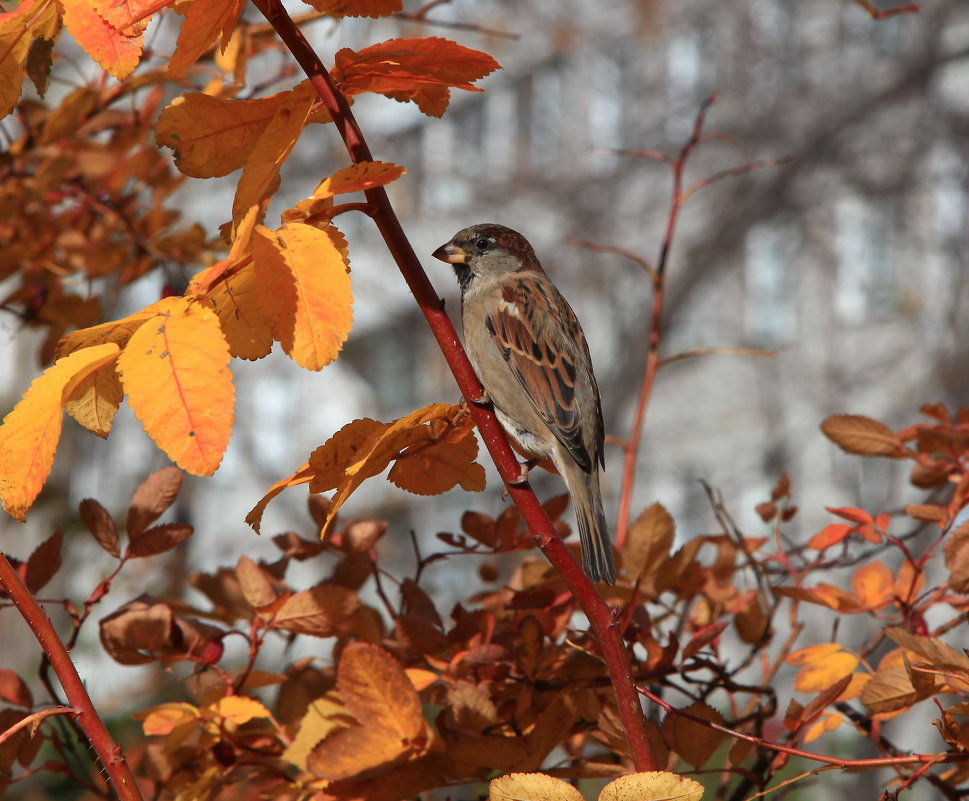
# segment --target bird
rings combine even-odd
[[[612,545],[602,503],[599,468],[604,468],[604,430],[600,397],[587,341],[575,313],[544,270],[525,236],[501,224],[485,223],[462,229],[431,255],[453,265],[461,291],[461,313],[466,351],[502,426],[518,449],[532,458],[551,461],[563,479],[571,497],[579,529],[584,573],[594,581],[614,584],[616,576]]]

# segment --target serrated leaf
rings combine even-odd
[[[201,55],[221,38],[221,49],[224,51],[244,5],[246,0],[193,0],[189,7],[177,41],[176,46],[168,65],[169,73],[173,79],[181,77],[187,69],[195,63]]]
[[[629,774],[619,777],[605,786],[600,793],[597,801],[699,801],[703,793],[703,786],[696,780],[673,773],[662,771],[654,771]]]
[[[63,404],[73,396],[74,391],[90,374],[118,357],[117,345],[107,344],[78,351],[58,360],[33,382],[13,410],[6,416],[0,429],[0,497],[8,514],[23,522],[27,511],[39,493],[49,474],[61,431]]]
[[[193,533],[193,527],[186,524],[172,523],[151,527],[141,532],[131,540],[129,551],[130,556],[134,558],[145,558],[166,552],[176,547],[188,539]]]
[[[53,535],[39,545],[31,554],[27,561],[24,582],[30,592],[35,594],[47,584],[61,567],[61,551],[63,540],[63,533],[59,528]]]
[[[359,597],[355,592],[337,584],[322,583],[308,590],[298,592],[289,597],[276,612],[272,614],[272,626],[286,630],[321,637],[333,636],[338,633],[339,627],[357,612],[361,604]]]
[[[272,231],[260,225],[254,233],[253,252],[255,279],[265,316],[274,339],[280,342],[285,352],[302,367],[317,371],[336,358],[349,333],[352,322],[352,294],[350,280],[342,254],[325,231],[300,223],[290,223]]]
[[[137,26],[133,31],[130,27],[124,31],[118,30],[101,15],[95,5],[88,0],[59,0],[64,9],[63,22],[75,40],[87,54],[118,81],[122,81],[134,70],[141,58],[143,43],[142,26]]]
[[[184,298],[169,298],[173,302],[134,333],[118,360],[123,385],[133,411],[156,444],[177,464],[188,472],[200,475],[211,475],[217,468],[228,444],[232,426],[235,393],[228,365],[229,352],[215,313],[201,303]]]
[[[492,780],[489,786],[489,801],[584,801],[582,794],[573,786],[567,782],[541,773],[510,773]]]

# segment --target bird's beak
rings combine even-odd
[[[434,251],[432,256],[440,260],[454,264],[461,263],[465,263],[467,254],[463,249],[452,242],[448,242],[447,244],[443,245]]]

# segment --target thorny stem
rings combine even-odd
[[[626,734],[637,771],[656,770],[656,757],[646,734],[645,720],[632,677],[628,655],[611,610],[585,575],[569,549],[556,533],[544,509],[527,483],[519,485],[520,467],[491,408],[470,403],[469,407],[483,441],[490,453],[506,486],[509,495],[520,511],[537,544],[571,589],[577,602],[587,616],[601,649],[617,699],[618,714]],[[439,344],[458,385],[466,398],[482,397],[483,391],[441,300],[428,279],[400,223],[384,189],[377,187],[365,191],[366,200],[374,209],[372,217]],[[354,163],[372,160],[370,151],[344,96],[279,0],[253,0],[256,6],[274,28],[309,78],[332,117]]]
[[[77,711],[76,720],[94,749],[110,779],[121,801],[142,801],[142,796],[119,745],[113,739],[98,714],[68,653],[43,609],[39,606],[4,554],[0,552],[0,583],[37,639],[45,655],[52,665],[70,703]]]

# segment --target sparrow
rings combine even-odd
[[[462,230],[432,255],[453,265],[461,290],[461,311],[466,351],[503,427],[518,449],[533,458],[550,459],[565,482],[575,509],[581,543],[584,571],[593,581],[615,583],[613,551],[601,499],[599,468],[604,466],[604,433],[600,397],[585,336],[571,307],[546,274],[527,240],[518,232],[497,224],[480,224]]]

